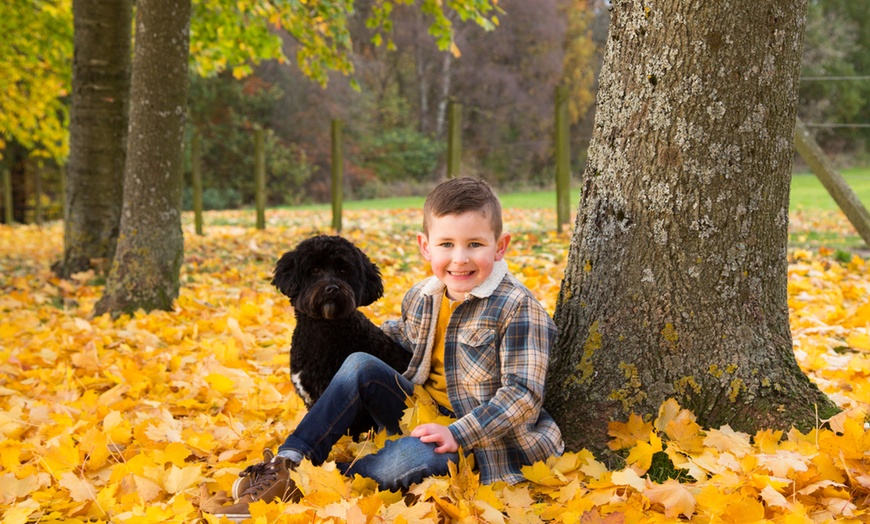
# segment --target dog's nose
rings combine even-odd
[[[326,294],[333,294],[338,293],[339,289],[337,285],[328,285],[324,290]]]

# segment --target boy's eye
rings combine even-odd
[[[453,247],[453,243],[451,242],[442,242],[440,245],[440,246],[445,248],[449,248]]]
[[[483,246],[483,244],[479,242],[473,242],[468,245],[473,248],[478,248]]]

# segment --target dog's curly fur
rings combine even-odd
[[[291,339],[290,368],[293,385],[309,409],[323,393],[347,356],[355,352],[364,352],[376,356],[401,373],[406,370],[412,354],[394,341],[356,308],[373,303],[383,295],[384,289],[379,269],[362,251],[349,241],[339,236],[320,235],[302,241],[296,248],[282,255],[275,267],[272,284],[288,297],[295,311],[296,325]],[[364,412],[350,428],[351,435],[357,435],[373,427],[375,422]]]

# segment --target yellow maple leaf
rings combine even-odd
[[[19,479],[13,473],[7,473],[0,476],[0,503],[6,504],[10,504],[17,499],[26,497],[36,490],[44,488],[50,484],[49,476],[43,473],[39,474],[29,475]]]
[[[860,327],[867,327],[870,323],[870,301],[856,308],[854,312],[847,316],[840,324],[844,326],[853,328]]]
[[[695,421],[695,416],[687,410],[680,410],[673,419],[669,420],[664,427],[664,433],[670,442],[677,446],[683,451],[689,453],[697,453],[703,450],[703,445],[704,433],[701,427]]]
[[[639,442],[647,442],[651,431],[653,427],[652,423],[644,422],[642,418],[632,412],[627,422],[622,422],[612,421],[608,423],[608,433],[612,438],[608,445],[609,449],[616,450],[630,448]]]
[[[52,476],[59,478],[62,473],[76,469],[81,465],[81,459],[79,450],[69,434],[64,434],[54,441],[55,442],[42,457],[43,462]]]
[[[72,499],[77,502],[92,500],[96,499],[96,491],[91,483],[87,480],[71,472],[64,472],[58,484],[69,491]]]
[[[202,480],[201,466],[197,464],[181,468],[173,464],[166,474],[163,486],[168,493],[175,494],[185,491],[200,483]]]
[[[755,447],[760,451],[764,453],[774,453],[779,447],[782,440],[783,431],[779,430],[765,429],[757,432],[753,439]],[[794,436],[790,433],[790,437]],[[794,440],[791,437],[790,440]]]
[[[760,491],[760,495],[767,507],[779,507],[788,510],[791,505],[785,497],[781,493],[771,486],[767,485]]]
[[[672,479],[670,479],[661,484],[654,484],[644,490],[642,495],[655,504],[661,504],[664,508],[665,517],[674,518],[681,515],[690,520],[696,508],[696,501],[689,486]]]
[[[626,460],[627,464],[635,466],[641,474],[646,472],[651,465],[654,453],[662,451],[662,442],[655,432],[650,431],[648,442],[638,442],[631,450]]]
[[[870,351],[870,334],[863,332],[851,332],[846,338],[846,343],[853,349],[860,351]]]
[[[531,482],[545,486],[562,486],[567,483],[555,473],[542,461],[537,461],[533,465],[522,467],[522,472],[525,478]]]
[[[655,428],[661,433],[663,433],[668,423],[674,419],[680,413],[682,409],[677,401],[672,398],[668,398],[660,407],[657,417],[654,422]]]
[[[205,378],[206,381],[213,390],[223,395],[233,392],[236,389],[233,380],[222,374],[214,373],[210,373]]]
[[[143,502],[150,502],[157,499],[163,491],[163,488],[155,480],[139,475],[132,475],[131,483],[132,481],[132,488]]]
[[[436,498],[435,503],[427,501],[419,501],[408,507],[403,500],[381,508],[380,517],[384,522],[391,522],[396,524],[403,523],[431,523],[435,524],[439,522],[438,513],[436,509],[436,503],[444,500],[440,498]]]
[[[187,458],[192,454],[185,444],[178,442],[168,443],[161,453],[156,453],[155,456],[156,462],[161,463],[167,463],[167,462],[179,467],[184,466]]]
[[[706,435],[703,439],[703,445],[714,448],[721,452],[726,451],[737,457],[742,457],[752,451],[752,445],[748,434],[734,431],[728,424],[718,429],[712,429],[708,430]]]
[[[155,442],[181,442],[182,438],[181,434],[182,426],[180,422],[174,419],[171,413],[168,410],[164,409],[160,411],[158,420],[153,421],[148,424],[144,432],[147,437]]]
[[[742,496],[731,498],[723,513],[723,520],[733,522],[759,522],[763,520],[765,516],[765,509],[763,503],[758,499]]]
[[[403,434],[408,435],[413,429],[422,424],[435,423],[447,426],[456,420],[455,419],[441,415],[437,404],[420,384],[415,386],[413,395],[405,398],[406,408],[399,424]]]
[[[774,475],[778,477],[786,477],[790,472],[795,471],[800,472],[809,470],[807,464],[810,459],[795,452],[784,450],[777,450],[776,454],[757,454],[758,464],[766,468]]]
[[[308,460],[304,460],[290,474],[296,485],[309,502],[318,506],[324,506],[333,502],[337,502],[350,495],[350,485],[339,471],[334,462],[326,462],[320,466],[315,466]]]
[[[856,417],[852,417],[845,419],[842,423],[842,435],[838,435],[831,432],[823,432],[820,436],[820,448],[832,456],[840,456],[846,459],[863,459],[865,456],[865,450],[870,450],[870,432],[865,431],[864,426],[864,420]]]
[[[726,489],[713,483],[708,483],[702,487],[695,496],[697,506],[695,507],[701,514],[718,517],[724,514],[733,502],[742,497],[738,494],[732,493],[730,489]]]
[[[39,507],[39,503],[31,499],[14,504],[3,513],[3,524],[26,524],[29,520],[29,516],[40,509]]]
[[[646,480],[642,478],[631,468],[627,468],[623,470],[614,472],[612,473],[611,480],[614,485],[621,486],[628,486],[633,488],[639,492],[643,492],[647,485]]]

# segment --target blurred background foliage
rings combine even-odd
[[[604,0],[499,0],[496,31],[487,31],[474,21],[452,20],[454,34],[447,47],[423,10],[404,1],[392,3],[387,20],[383,0],[321,2],[330,9],[353,6],[334,34],[336,43],[351,50],[346,63],[338,52],[327,67],[305,62],[299,42],[314,36],[298,28],[285,30],[273,23],[277,16],[255,1],[194,0],[188,139],[196,132],[202,136],[204,203],[208,209],[234,208],[253,204],[253,127],[265,127],[269,206],[325,202],[330,194],[330,122],[342,119],[344,135],[346,199],[421,195],[446,175],[446,107],[451,100],[462,104],[462,171],[510,191],[553,187],[554,88],[561,83],[570,86],[572,173],[579,180],[593,123],[596,85],[610,13]],[[0,5],[0,26],[9,37],[0,41],[0,169],[11,170],[16,220],[30,221],[38,192],[44,219],[59,218],[62,211],[62,166],[66,157],[72,27],[70,0],[34,0]],[[870,0],[812,0],[809,5],[798,116],[808,123],[822,146],[838,167],[870,165]],[[185,206],[190,207],[190,190],[185,192]],[[796,170],[805,169],[797,158]]]

